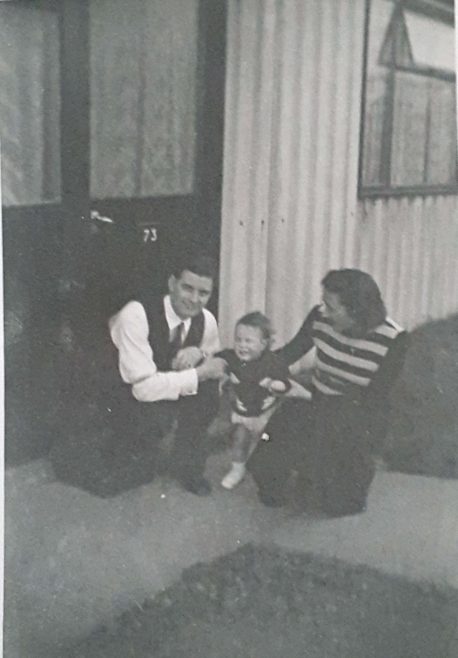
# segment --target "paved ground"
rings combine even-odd
[[[201,499],[182,491],[165,478],[113,499],[103,500],[56,482],[46,461],[41,460],[6,471],[6,609],[5,658],[61,658],[63,645],[86,634],[100,623],[108,623],[121,612],[167,586],[180,577],[182,569],[196,562],[209,560],[249,542],[279,545],[296,550],[310,551],[372,566],[387,572],[458,587],[458,481],[385,473],[378,473],[370,494],[368,510],[365,515],[332,521],[314,520],[287,511],[266,509],[257,500],[253,483],[248,479],[232,494],[217,487],[228,459],[222,454],[209,459],[208,474],[216,486],[212,497]]]

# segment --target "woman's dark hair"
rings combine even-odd
[[[329,271],[322,281],[322,285],[328,292],[337,294],[341,302],[346,309],[349,316],[356,322],[351,334],[361,336],[380,325],[386,319],[386,309],[378,286],[370,275],[358,269],[341,269]]]
[[[272,338],[273,332],[270,320],[262,313],[258,311],[254,311],[247,314],[242,317],[237,321],[236,326],[242,325],[247,326],[258,328],[261,332],[264,339],[270,342]]]

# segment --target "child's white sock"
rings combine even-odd
[[[222,486],[227,489],[232,489],[240,483],[243,479],[245,475],[246,471],[246,466],[244,462],[232,462],[232,467],[230,471],[226,474],[221,483]]]

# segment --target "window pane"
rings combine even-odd
[[[191,193],[193,188],[195,144],[198,0],[130,0],[127,11],[125,0],[93,0],[90,7],[91,93],[91,195],[95,198],[116,198]]]
[[[393,186],[414,185],[420,185],[424,182],[425,170],[425,156],[427,131],[428,93],[429,78],[414,74],[397,72],[396,76],[394,100],[394,110],[392,144],[391,175],[391,182]]]
[[[444,81],[431,79],[430,84],[430,126],[427,168],[427,182],[431,184],[457,184],[457,162],[456,107],[455,84]]]
[[[366,89],[366,100],[364,134],[363,165],[363,184],[370,186],[382,185],[381,173],[382,155],[382,138],[387,74],[384,72],[379,72],[368,78]]]
[[[379,188],[384,193],[401,188],[430,189],[436,187],[439,193],[445,187],[457,188],[456,82],[448,74],[453,68],[453,26],[432,17],[402,9],[402,3],[386,0],[370,0],[367,50],[363,137],[361,144],[361,169],[360,191],[374,193]]]
[[[453,26],[436,21],[432,21],[421,14],[405,11],[404,13],[412,54],[414,65],[454,72],[455,70],[455,43],[454,30]]]
[[[365,95],[365,109],[364,142],[362,146],[362,185],[372,187],[381,186],[386,182],[382,180],[382,153],[383,125],[386,102],[386,87],[388,75],[388,69],[380,64],[380,54],[382,50],[387,30],[393,10],[392,2],[377,2],[371,1],[369,28],[369,38],[367,46],[367,73]]]
[[[59,43],[58,18],[54,13],[25,4],[0,3],[1,38],[0,43],[0,132],[2,147],[2,193],[4,206],[31,205],[58,201],[60,197],[60,130]]]

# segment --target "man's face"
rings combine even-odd
[[[183,320],[197,316],[207,304],[210,298],[213,287],[213,282],[210,277],[200,276],[185,269],[178,278],[173,275],[169,278],[168,285],[172,307],[177,315]]]

